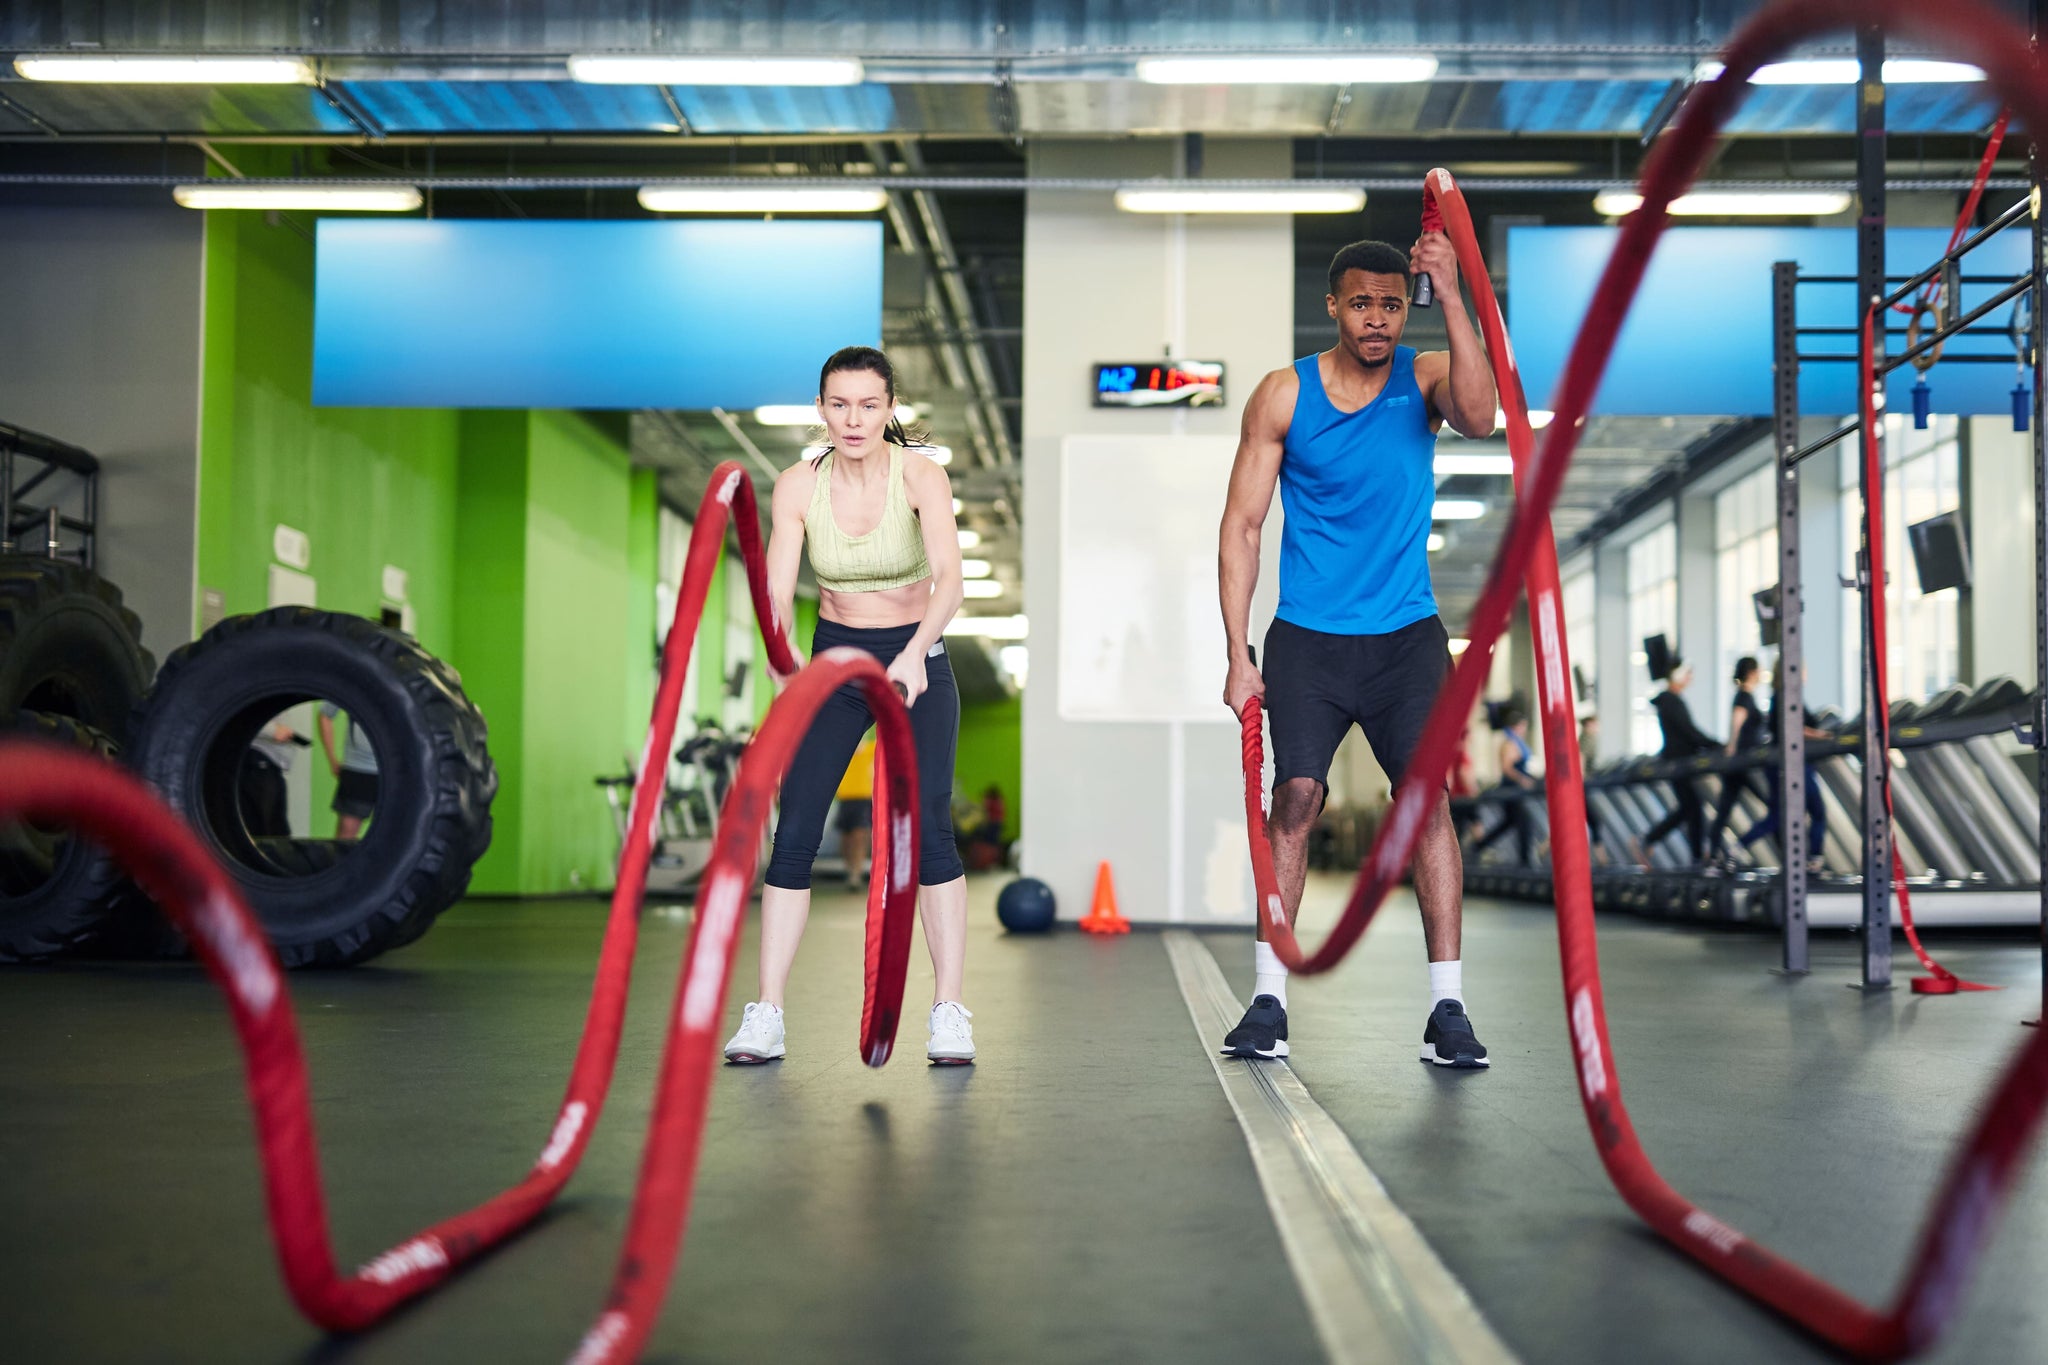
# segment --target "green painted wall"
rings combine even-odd
[[[201,586],[221,592],[225,614],[256,612],[269,607],[274,528],[281,523],[308,533],[319,605],[374,618],[383,604],[382,571],[387,563],[407,571],[418,636],[428,649],[445,656],[453,645],[453,595],[449,573],[457,531],[456,469],[460,440],[457,414],[438,411],[315,409],[310,404],[313,245],[288,228],[268,226],[260,213],[209,213],[206,234],[198,568]],[[314,835],[332,834],[331,781],[323,763],[314,762]]]
[[[641,468],[630,471],[630,506],[627,529],[627,637],[637,651],[644,644],[646,655],[644,666],[630,667],[626,677],[621,736],[622,752],[637,755],[645,739],[656,683],[656,586],[658,578],[658,476],[655,470]]]
[[[465,693],[480,707],[490,727],[489,745],[501,784],[494,806],[493,845],[473,874],[472,891],[478,894],[514,894],[526,888],[523,877],[527,822],[522,797],[528,787],[526,767],[526,584],[525,523],[530,500],[527,413],[507,411],[463,412],[459,474],[462,508],[455,555],[448,567],[462,609],[449,659],[461,671]]]
[[[992,783],[1002,788],[1008,810],[1007,833],[1012,839],[1018,836],[1023,824],[1021,735],[1022,695],[998,702],[976,703],[963,706],[956,762],[956,796],[979,803],[983,791]]]
[[[630,634],[631,607],[636,595],[629,573],[630,520],[635,503],[627,454],[609,435],[574,414],[535,411],[529,415],[529,480],[526,531],[524,763],[521,815],[525,822],[518,884],[527,892],[609,885],[617,852],[616,832],[591,780],[600,773],[621,772],[641,740],[623,740],[622,712],[629,695],[652,665],[652,634]]]
[[[387,563],[404,569],[421,644],[454,665],[490,724],[492,753],[501,773],[494,844],[472,883],[479,893],[536,894],[610,885],[616,837],[591,778],[618,770],[641,743],[652,698],[656,491],[653,473],[629,468],[622,421],[557,412],[474,412],[314,408],[310,403],[313,245],[290,225],[273,226],[259,213],[208,214],[202,390],[199,563],[200,586],[220,591],[228,615],[268,606],[273,528],[280,522],[308,533],[319,606],[376,617]],[[314,834],[331,833],[331,781],[315,763]]]

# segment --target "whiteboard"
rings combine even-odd
[[[1071,436],[1062,442],[1058,711],[1068,720],[1236,723],[1222,701],[1227,646],[1218,601],[1217,563],[1219,528],[1237,443],[1235,436]],[[1263,539],[1262,568],[1252,614],[1253,640],[1271,614],[1280,522],[1277,500]]]

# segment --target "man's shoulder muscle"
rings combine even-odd
[[[1247,412],[1247,427],[1255,425],[1265,433],[1277,439],[1283,438],[1291,421],[1300,390],[1299,377],[1293,366],[1269,371],[1255,388]]]

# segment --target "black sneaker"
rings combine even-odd
[[[1443,1000],[1434,1007],[1426,1026],[1420,1060],[1442,1066],[1460,1069],[1476,1069],[1490,1066],[1487,1051],[1477,1040],[1469,1017],[1458,1000]]]
[[[1220,1051],[1221,1055],[1265,1059],[1285,1057],[1289,1054],[1286,1011],[1276,996],[1263,994],[1255,998],[1237,1026],[1228,1033]]]

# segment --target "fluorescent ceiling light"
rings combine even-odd
[[[1513,474],[1512,456],[1506,452],[1494,453],[1464,453],[1440,452],[1434,456],[1434,474],[1443,477],[1462,475],[1504,476]]]
[[[1028,630],[1027,618],[1022,614],[1008,617],[981,617],[957,616],[946,628],[945,633],[951,635],[967,635],[1000,640],[1022,640],[1027,638]]]
[[[992,579],[974,579],[963,581],[962,590],[965,599],[990,599],[1002,597],[1005,590],[1002,584]]]
[[[1853,58],[1791,60],[1760,66],[1749,83],[1759,85],[1852,85],[1861,79],[1861,63]],[[1985,80],[1983,69],[1966,63],[1914,58],[1894,58],[1883,61],[1882,78],[1887,84],[1942,83],[1973,83]],[[1725,68],[1719,61],[1707,61],[1695,67],[1695,80],[1717,79]]]
[[[865,75],[862,62],[849,58],[590,56],[570,56],[567,64],[571,77],[578,82],[604,84],[709,86],[844,86],[861,84]]]
[[[962,528],[957,531],[959,547],[963,550],[968,550],[976,548],[981,544],[981,536],[977,531]]]
[[[1486,504],[1479,500],[1453,499],[1437,499],[1433,505],[1432,519],[1438,521],[1471,520],[1483,517],[1486,511]]]
[[[810,444],[803,448],[800,458],[805,461],[815,460],[827,453],[832,447],[821,444]]]
[[[1539,430],[1548,426],[1554,420],[1555,412],[1548,410],[1532,409],[1527,413],[1531,429]],[[1504,429],[1507,424],[1507,415],[1503,409],[1497,409],[1495,420],[1496,429]]]
[[[1437,72],[1438,62],[1434,56],[1374,56],[1366,55],[1157,57],[1138,59],[1135,72],[1141,81],[1154,84],[1292,84],[1325,85],[1411,83],[1430,80]]]
[[[999,664],[1005,672],[1009,673],[1019,687],[1025,686],[1028,673],[1028,646],[1016,644],[1002,646],[998,651]]]
[[[265,185],[223,180],[175,186],[172,195],[179,205],[194,209],[244,209],[386,212],[407,212],[421,208],[422,193],[412,185],[376,186]]]
[[[15,71],[25,79],[43,81],[139,84],[311,84],[312,72],[303,59],[287,57],[135,57],[82,55],[22,56],[14,60]]]
[[[1966,63],[1925,59],[1900,58],[1886,60],[1883,65],[1882,76],[1885,82],[1893,84],[1934,83],[1977,83],[1986,79],[1986,74],[1981,68]]]
[[[853,187],[762,187],[702,188],[644,185],[638,192],[639,205],[652,212],[695,213],[861,213],[878,211],[886,206],[888,196],[884,190]]]
[[[1358,212],[1366,203],[1364,190],[1335,186],[1305,186],[1298,188],[1263,190],[1122,188],[1114,194],[1117,209],[1134,213],[1325,214]]]
[[[1451,637],[1448,641],[1449,652],[1454,656],[1460,655],[1468,649],[1470,644],[1469,639],[1458,637]]]
[[[927,456],[939,465],[949,465],[953,458],[953,450],[949,447],[938,445],[914,445],[906,447],[907,450],[916,451]]]
[[[1846,210],[1852,199],[1847,191],[1707,191],[1686,194],[1673,201],[1668,212],[1675,216],[1829,216]],[[1595,211],[1616,218],[1633,212],[1641,206],[1641,196],[1631,191],[1603,191],[1594,196]]]
[[[964,510],[964,504],[962,500],[956,497],[952,499],[952,508],[953,512],[956,517]]]
[[[992,562],[986,559],[976,558],[964,558],[961,562],[961,571],[964,579],[979,579],[991,577],[992,572]]]
[[[1431,533],[1428,538],[1426,545],[1427,552],[1434,553],[1444,549],[1445,539],[1441,534]]]

